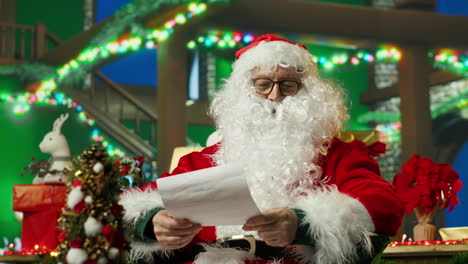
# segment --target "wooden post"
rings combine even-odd
[[[9,23],[14,24],[16,23],[16,0],[0,0],[0,21]]]
[[[188,67],[188,54],[185,46],[187,42],[187,37],[184,29],[180,29],[173,34],[169,39],[158,44],[158,79],[157,102],[158,124],[157,123],[158,169],[159,174],[168,171],[174,147],[185,146],[186,142],[186,108],[185,103],[187,99]]]
[[[400,91],[400,109],[402,122],[401,131],[402,163],[406,162],[415,154],[419,154],[422,158],[432,157],[433,152],[432,133],[432,122],[430,110],[430,96],[429,92],[431,67],[428,56],[428,47],[406,44],[400,46],[402,56],[399,65],[399,74],[400,78],[398,87]],[[417,222],[414,213],[405,217],[403,224],[400,230],[400,234],[405,233],[410,237],[413,237],[413,227]],[[438,213],[433,221],[438,227],[443,226],[444,220],[443,214]]]
[[[403,45],[401,48],[402,56],[399,67],[399,71],[400,79],[399,83],[400,95],[400,108],[402,120],[401,136],[402,146],[402,163],[406,162],[414,154],[419,154],[423,157],[432,157],[432,122],[430,110],[429,81],[431,67],[428,56],[428,51],[427,47],[412,45]]]
[[[46,28],[44,24],[39,23],[35,25],[35,38],[34,45],[35,43],[34,52],[34,58],[37,59],[43,56],[47,51],[46,32]]]

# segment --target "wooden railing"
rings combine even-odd
[[[118,84],[113,81],[101,72],[97,70],[92,73],[94,79],[101,80],[100,85],[92,84],[89,92],[88,93],[90,101],[114,118],[119,121],[129,120],[135,122],[135,132],[137,135],[141,135],[141,126],[142,122],[148,122],[150,127],[150,133],[149,144],[156,146],[156,130],[157,116],[155,112],[148,107],[141,101]]]
[[[92,80],[92,84],[89,90],[82,90],[88,95],[89,103],[116,121],[121,122],[125,120],[129,120],[135,122],[135,134],[141,137],[141,132],[142,122],[149,122],[150,126],[150,137],[148,140],[149,145],[156,146],[156,126],[157,118],[156,114],[141,101],[126,90],[99,71],[97,69],[89,75]],[[44,24],[38,24],[34,26],[29,26],[0,22],[0,59],[7,59],[7,61],[17,61],[38,59],[49,50],[59,45],[62,41],[52,33],[47,31]],[[98,86],[94,80],[100,80]],[[81,90],[79,88],[75,87],[71,89]],[[126,142],[121,142],[124,146]]]
[[[57,45],[60,41],[55,35],[50,32],[48,32],[44,24],[37,24],[34,26],[20,25],[4,22],[0,22],[0,58],[4,58],[18,60],[25,60],[38,59],[48,51]]]

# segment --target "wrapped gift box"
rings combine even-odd
[[[439,231],[440,238],[443,240],[468,240],[468,227],[454,227],[452,228],[440,228]]]
[[[58,244],[57,220],[61,213],[62,207],[66,204],[67,190],[66,185],[50,184],[24,184],[13,186],[13,210],[23,212],[24,214],[22,224],[22,250],[28,250],[33,249],[36,244],[41,248],[54,249]]]

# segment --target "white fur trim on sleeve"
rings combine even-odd
[[[300,198],[293,207],[305,211],[304,221],[310,225],[309,234],[315,242],[313,254],[301,254],[313,257],[306,260],[311,263],[324,264],[329,263],[340,264],[345,263],[357,254],[357,247],[360,242],[370,251],[371,246],[369,237],[375,229],[373,222],[366,208],[357,200],[349,196],[338,191],[336,187],[327,187],[322,190],[311,193],[306,197]]]
[[[163,208],[164,206],[161,197],[159,193],[156,189],[151,189],[149,188],[142,192],[140,189],[132,189],[127,191],[122,194],[120,198],[119,203],[124,209],[123,219],[127,222],[134,224],[142,217],[148,212],[156,208]]]
[[[163,208],[164,206],[158,190],[149,188],[144,191],[138,189],[134,189],[127,191],[120,196],[119,204],[124,208],[123,219],[134,231],[138,220],[145,216],[150,211],[156,208]],[[158,242],[150,242],[134,241],[130,243],[131,251],[130,256],[132,260],[143,259],[151,262],[153,253],[165,255],[171,254],[172,250],[166,249],[160,246]]]
[[[131,249],[130,254],[130,259],[133,261],[140,260],[138,259],[143,259],[145,263],[152,263],[159,264],[159,263],[153,260],[153,256],[152,254],[156,253],[163,256],[169,257],[173,252],[173,250],[164,248],[160,246],[158,242],[154,242],[150,243],[146,242],[131,242],[130,245]],[[162,264],[164,263],[159,262]]]
[[[247,251],[242,250],[234,248],[224,248],[217,246],[213,246],[205,244],[204,247],[206,251],[198,254],[194,262],[196,264],[241,264],[245,263],[245,260],[251,260],[255,259],[255,256]]]

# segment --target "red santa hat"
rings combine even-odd
[[[264,34],[254,39],[252,43],[245,47],[237,51],[235,55],[236,56],[236,60],[240,58],[240,56],[246,52],[254,47],[256,47],[259,43],[264,42],[280,41],[294,45],[301,47],[308,51],[307,47],[303,44],[297,43],[291,41],[273,34]]]
[[[257,67],[276,67],[276,65],[287,67],[291,66],[304,71],[315,72],[316,70],[310,53],[304,45],[290,41],[272,34],[267,34],[258,37],[250,44],[236,52],[236,59],[234,67],[234,72],[245,72]]]

